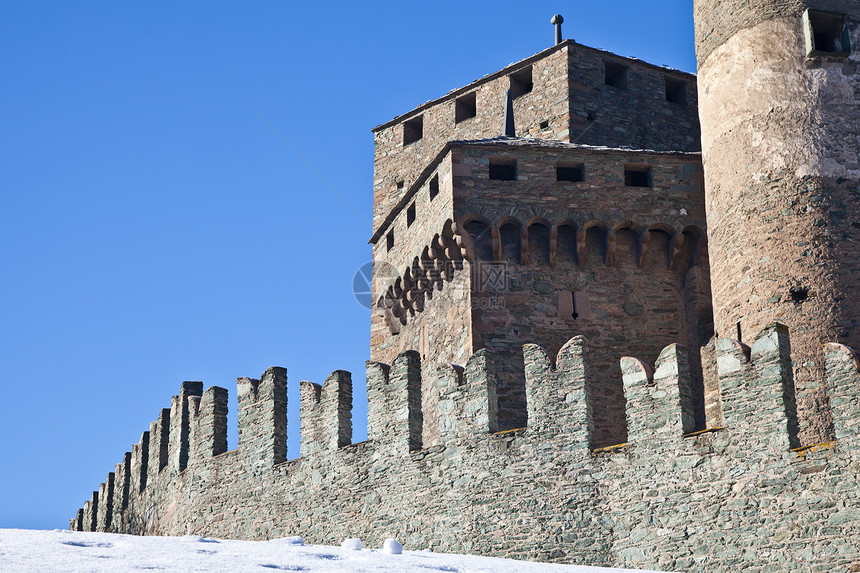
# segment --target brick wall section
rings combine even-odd
[[[159,472],[168,464],[169,457],[169,453],[168,449],[170,441],[170,417],[171,409],[165,408],[160,413],[157,420],[150,424],[150,441],[147,482],[158,479]]]
[[[860,376],[855,356],[842,346],[828,345],[827,371],[840,434],[839,441],[790,452],[790,409],[784,396],[784,326],[766,328],[750,357],[744,345],[723,338],[715,343],[728,428],[684,438],[684,387],[690,384],[686,356],[676,344],[661,352],[653,378],[646,362],[627,357],[624,368],[631,442],[625,446],[592,453],[588,443],[588,342],[582,337],[573,338],[555,358],[536,345],[526,348],[527,394],[533,401],[532,425],[514,432],[492,434],[493,353],[477,352],[461,371],[430,362],[420,366],[416,352],[399,356],[390,369],[373,361],[368,364],[368,387],[375,404],[386,404],[370,414],[371,437],[367,442],[326,449],[283,463],[256,460],[235,451],[200,459],[192,457],[186,469],[131,495],[125,511],[114,505],[116,531],[141,534],[200,535],[261,539],[300,533],[307,542],[333,544],[348,536],[359,536],[369,547],[395,536],[408,547],[596,565],[691,571],[735,570],[842,571],[860,560],[855,541],[860,530],[857,457]],[[421,380],[435,380],[439,398],[439,443],[410,449],[421,413],[416,390]],[[71,522],[86,530],[98,493]],[[279,411],[280,398],[271,392],[256,403],[258,410]],[[280,440],[280,424],[273,424],[266,433]]]
[[[98,495],[100,502],[98,506],[97,525],[98,531],[109,531],[112,525],[114,492],[115,482],[115,474],[112,472],[107,475],[106,481],[99,486]]]
[[[706,343],[710,330],[700,331],[700,325],[710,322],[710,297],[704,232],[705,223],[701,168],[698,155],[624,151],[520,140],[452,144],[454,216],[460,230],[472,219],[483,220],[492,228],[494,256],[490,263],[504,265],[507,280],[502,292],[486,289],[476,277],[476,265],[470,263],[472,348],[490,348],[500,355],[499,378],[500,428],[510,429],[526,425],[523,368],[520,347],[531,340],[555,353],[575,333],[589,337],[593,351],[595,445],[604,446],[626,441],[624,430],[624,402],[618,358],[631,352],[655,360],[663,346],[680,339],[691,349]],[[652,187],[625,187],[624,169],[628,166],[651,166]],[[517,161],[517,181],[489,180],[488,163],[497,160]],[[582,164],[585,182],[557,182],[555,166]],[[501,243],[500,227],[509,221],[519,227],[513,258]],[[577,319],[559,305],[561,300],[577,292],[589,309],[580,308]],[[549,236],[530,238],[529,224],[544,223]],[[699,389],[702,379],[698,356],[691,358]],[[704,404],[698,404],[700,426],[704,427]],[[432,315],[420,313],[414,321],[432,320]]]
[[[322,386],[306,381],[300,382],[300,402],[301,444],[300,452],[302,456],[309,455],[321,450],[330,450],[350,444],[352,440],[352,390],[351,373],[344,371],[335,371],[326,380]]]
[[[142,433],[140,440],[137,444],[132,444],[130,472],[130,495],[141,492],[146,487],[147,481],[148,456],[150,436],[148,431]]]
[[[856,449],[858,442],[856,438],[857,414],[860,409],[860,383],[858,383],[858,371],[860,371],[860,358],[854,350],[846,346],[835,343],[825,344],[827,381],[831,399],[832,416],[835,429],[835,436],[845,444]]]
[[[860,184],[860,160],[856,152],[856,137],[860,129],[860,116],[856,113],[860,83],[856,70],[860,62],[860,5],[856,2],[697,2],[700,58],[699,85],[712,275],[725,278],[714,282],[714,315],[717,334],[734,337],[739,323],[744,339],[775,321],[791,327],[793,352],[806,358],[794,365],[803,442],[825,441],[832,436],[832,423],[826,418],[828,398],[824,381],[824,358],[819,341],[830,340],[856,347],[860,342],[860,299],[853,295],[860,280],[856,246],[860,238],[860,206],[856,200],[856,190]],[[807,4],[849,13],[847,22],[852,52],[848,57],[807,57],[801,11]],[[807,426],[803,421],[815,419],[819,423]],[[711,45],[719,37],[721,45]]]
[[[227,424],[228,394],[226,389],[215,387],[211,387],[200,396],[189,396],[190,416],[189,427],[190,457],[197,459],[216,456],[227,451]]]
[[[190,408],[191,397],[201,397],[203,390],[203,384],[199,381],[187,381],[182,384],[180,394],[172,397],[170,419],[170,441],[168,451],[168,460],[172,472],[182,471],[187,465],[190,453],[190,421],[191,417]]]
[[[266,467],[286,461],[287,425],[286,415],[287,409],[287,378],[285,368],[274,367],[267,370],[260,379],[238,378],[237,384],[239,440],[238,449],[240,454],[248,463],[249,467]]]
[[[628,145],[647,149],[693,151],[700,149],[695,80],[691,75],[565,41],[561,44],[433,101],[374,129],[375,147],[374,174],[374,209],[373,226],[375,230],[414,182],[421,171],[448,141],[492,137],[502,134],[505,97],[505,91],[511,87],[510,75],[532,66],[533,90],[514,100],[517,135],[597,145]],[[628,67],[627,89],[606,86],[604,66],[607,61]],[[476,94],[477,116],[455,123],[457,99],[470,92]],[[404,122],[423,116],[423,138],[413,143],[403,145]],[[666,77],[686,84],[686,104],[671,103],[666,100]],[[398,182],[405,183],[398,189]]]
[[[437,282],[428,294],[421,297],[423,308],[418,319],[408,319],[396,335],[388,328],[384,314],[376,304],[386,290],[418,259],[422,258],[435,237],[442,233],[446,222],[453,218],[450,156],[440,158],[438,167],[429,171],[423,181],[419,182],[413,196],[393,220],[387,230],[373,246],[374,274],[372,285],[373,312],[371,316],[371,359],[390,364],[398,354],[414,348],[424,356],[433,356],[445,361],[464,364],[473,350],[470,324],[463,318],[468,316],[471,305],[468,262],[460,261],[459,268],[454,268],[451,277]],[[430,199],[430,183],[437,176],[440,190],[434,198]],[[407,222],[407,212],[410,205],[415,205],[416,219],[410,226]],[[394,249],[388,250],[386,235],[393,230],[394,235]]]

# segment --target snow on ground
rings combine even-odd
[[[82,573],[157,571],[212,573],[262,573],[280,571],[297,571],[309,573],[347,572],[362,573],[427,573],[440,572],[463,573],[612,573],[633,572],[627,570],[538,563],[483,557],[404,550],[402,554],[391,554],[377,548],[354,549],[357,539],[345,544],[347,548],[301,544],[301,538],[288,538],[265,541],[242,541],[210,539],[197,536],[175,537],[145,537],[103,533],[0,529],[0,571],[18,573],[47,572]]]

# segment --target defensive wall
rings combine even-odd
[[[188,381],[69,524],[75,530],[260,539],[299,534],[309,542],[334,544],[351,535],[374,547],[387,537],[397,537],[406,547],[575,563],[670,570],[843,571],[859,563],[860,474],[860,357],[845,345],[825,343],[826,375],[836,439],[824,444],[799,443],[788,330],[774,323],[758,334],[749,346],[723,337],[712,344],[721,410],[719,424],[695,433],[693,388],[687,351],[679,343],[665,346],[653,366],[636,358],[621,358],[628,443],[593,450],[591,351],[584,336],[573,337],[554,358],[536,345],[524,346],[528,426],[498,433],[495,355],[488,349],[477,351],[464,366],[422,361],[416,351],[402,353],[389,365],[368,361],[368,441],[351,444],[351,380],[348,372],[336,371],[321,386],[301,381],[301,457],[286,461],[286,371],[272,367],[259,379],[238,379],[239,447],[226,451],[226,390]]]

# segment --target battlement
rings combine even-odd
[[[69,523],[73,529],[135,533],[180,534],[198,532],[258,537],[302,532],[310,540],[330,542],[347,530],[373,537],[379,522],[385,532],[450,550],[461,546],[434,535],[436,524],[466,526],[461,515],[437,521],[439,508],[417,512],[410,527],[386,517],[398,503],[418,510],[454,482],[453,498],[467,500],[479,523],[485,518],[480,500],[493,495],[490,480],[502,479],[516,489],[537,482],[558,491],[541,500],[550,506],[567,503],[619,503],[628,493],[612,490],[626,480],[630,463],[659,481],[684,468],[693,487],[714,485],[701,480],[728,480],[739,467],[739,454],[755,479],[788,480],[803,489],[807,473],[841,472],[845,464],[856,464],[860,410],[860,359],[852,349],[838,344],[826,344],[828,386],[837,440],[819,453],[798,443],[788,330],[776,323],[761,331],[750,348],[730,339],[717,339],[714,348],[725,426],[695,432],[695,389],[687,350],[680,343],[666,346],[653,364],[633,357],[620,357],[628,441],[613,448],[595,448],[593,438],[600,422],[593,417],[594,388],[590,365],[595,359],[584,336],[573,337],[553,356],[536,344],[523,347],[528,422],[526,428],[498,434],[497,357],[490,349],[476,352],[463,367],[423,360],[416,351],[403,352],[390,364],[367,362],[368,442],[352,445],[352,386],[350,372],[334,371],[322,385],[301,381],[301,456],[286,465],[286,370],[272,367],[259,379],[239,378],[239,449],[226,452],[226,389],[215,387],[202,391],[202,382],[186,382],[138,442]],[[620,563],[625,541],[619,537],[588,563]],[[249,522],[218,516],[221,500],[260,514]],[[673,479],[662,497],[691,508],[697,505]],[[567,491],[572,475],[591,476],[584,484],[600,485],[602,500],[590,499],[596,490]],[[835,521],[840,504],[824,505],[815,519]],[[508,508],[491,503],[485,510],[518,516],[517,503]],[[562,543],[564,555],[581,560],[584,555],[575,545]],[[322,528],[328,513],[351,516]],[[587,535],[607,535],[598,525],[590,522]],[[160,437],[167,435],[167,464],[158,469],[165,446]],[[294,516],[289,522],[265,517],[285,513]],[[818,488],[824,500],[837,493]],[[767,522],[776,534],[779,520]],[[527,499],[536,494],[517,489]],[[496,553],[491,543],[484,552]],[[688,547],[680,537],[673,542]]]

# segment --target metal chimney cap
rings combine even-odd
[[[559,14],[555,14],[552,18],[550,23],[555,25],[558,24],[562,24],[564,21],[563,16]]]

